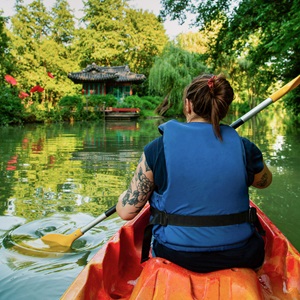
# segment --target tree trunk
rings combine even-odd
[[[171,105],[169,101],[170,91],[165,97],[161,104],[157,107],[155,111],[160,115],[163,116],[167,110],[171,107]]]

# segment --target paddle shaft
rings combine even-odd
[[[82,227],[80,230],[82,233],[83,234],[90,229],[102,221],[116,212],[116,205],[113,206],[99,216],[94,220],[88,224]]]
[[[237,128],[243,124],[252,117],[271,104],[275,102],[288,92],[297,87],[300,83],[300,75],[294,79],[274,93],[268,98],[259,104],[244,115],[236,121],[230,125],[232,127],[236,129]]]

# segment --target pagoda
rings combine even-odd
[[[137,74],[130,71],[128,65],[120,66],[107,67],[99,66],[94,63],[90,64],[86,68],[79,72],[72,72],[68,74],[68,78],[72,80],[76,84],[82,84],[82,93],[85,95],[105,95],[110,94],[114,95],[117,99],[122,101],[126,96],[132,95],[132,84],[141,84],[146,78],[146,76],[142,74]]]

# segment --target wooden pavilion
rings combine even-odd
[[[72,80],[76,84],[82,84],[82,93],[86,95],[90,95],[94,94],[99,95],[113,94],[118,100],[118,101],[122,101],[126,96],[132,95],[132,85],[141,83],[147,78],[142,74],[138,74],[131,72],[127,65],[121,66],[107,67],[99,66],[94,63],[90,64],[86,68],[79,72],[72,72],[68,74],[68,78]]]

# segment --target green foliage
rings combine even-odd
[[[121,104],[118,104],[118,107],[131,108],[139,108],[142,110],[155,110],[157,106],[161,103],[162,99],[161,97],[157,97],[149,96],[140,97],[136,95],[131,95],[133,96],[127,96]]]
[[[84,15],[83,20],[87,26],[86,28],[82,28],[79,32],[79,38],[77,41],[76,48],[78,49],[80,62],[81,66],[83,67],[94,62],[100,65],[110,65],[112,61],[117,65],[123,64],[122,57],[123,46],[121,46],[124,40],[125,27],[123,9],[123,1],[119,0],[107,0],[99,2],[98,0],[88,0],[85,4]]]
[[[142,108],[142,100],[139,96],[135,95],[131,95],[133,96],[127,96],[124,100],[119,106],[121,107],[134,108]]]
[[[299,38],[300,20],[299,0],[290,1],[236,0],[213,0],[195,1],[180,0],[176,1],[170,0],[162,0],[163,8],[162,15],[180,20],[184,18],[186,12],[192,12],[196,14],[196,22],[202,31],[207,28],[216,29],[212,24],[217,21],[221,26],[215,38],[211,40],[208,61],[215,70],[226,71],[233,80],[235,89],[239,92],[247,92],[244,97],[250,107],[257,104],[257,99],[264,98],[269,87],[276,82],[286,83],[300,74]],[[288,106],[292,112],[298,113],[299,93],[287,102]]]
[[[158,107],[162,100],[162,98],[160,97],[148,96],[140,97],[136,95],[131,95],[133,96],[127,96],[121,104],[118,104],[118,107],[131,108],[139,108],[140,110],[140,116],[143,117],[156,117],[158,113],[155,113],[155,109]]]
[[[47,10],[45,6],[41,0],[35,0],[25,7],[21,1],[17,1],[15,7],[17,14],[12,17],[13,31],[17,36],[21,37],[24,41],[28,40],[37,41],[41,41],[44,36],[48,36],[50,33],[50,28],[52,19]]]
[[[287,94],[284,98],[284,102],[285,106],[289,108],[290,111],[292,111],[295,117],[299,119],[297,120],[300,121],[300,93],[299,89],[300,88],[296,89]],[[295,100],[296,98],[296,102]]]
[[[134,10],[128,7],[127,1],[119,0],[106,0],[102,1],[94,0],[88,0],[85,4],[85,14],[82,20],[87,27],[81,28],[78,32],[77,38],[74,44],[74,51],[79,59],[81,68],[94,62],[97,64],[106,66],[111,65],[115,66],[127,64],[133,72],[144,74],[147,76],[154,60],[155,56],[161,53],[168,40],[163,26],[156,16],[152,13]]]
[[[62,97],[59,102],[58,105],[62,107],[74,108],[78,106],[82,105],[83,101],[82,96],[74,95],[68,95],[63,97]]]
[[[249,105],[246,101],[242,102],[239,102],[233,101],[231,105],[230,106],[229,113],[232,113],[239,112],[240,115],[242,115],[246,113],[251,109]]]
[[[86,97],[86,102],[88,105],[97,106],[102,105],[102,107],[105,103],[105,107],[112,107],[116,106],[117,102],[117,100],[113,95],[109,94],[105,95],[91,95]]]
[[[6,26],[7,18],[2,17],[2,14],[0,10],[0,83],[3,83],[5,74],[13,72],[14,66],[12,62],[12,57],[10,53],[10,39],[7,32]]]
[[[126,39],[125,60],[132,71],[143,74],[147,77],[156,57],[161,54],[168,41],[163,25],[159,19],[151,12],[131,9],[127,9],[125,22],[127,26],[127,32],[128,38]]]
[[[162,97],[154,96],[145,96],[143,97],[142,98],[142,108],[148,110],[155,110],[162,101],[163,100]]]
[[[164,50],[161,56],[156,59],[154,64],[150,71],[149,78],[149,93],[152,95],[157,95],[164,98],[162,104],[157,108],[157,112],[162,115],[165,115],[166,111],[173,107],[173,111],[175,114],[182,114],[182,96],[184,88],[190,83],[192,79],[201,73],[209,72],[208,68],[201,62],[199,55],[186,51],[175,45],[170,43]]]
[[[69,5],[68,1],[64,0],[56,0],[54,7],[52,9],[51,16],[52,14],[53,22],[51,27],[52,35],[52,39],[59,44],[63,44],[67,45],[74,39],[75,29],[75,24],[74,19],[71,13],[70,5]]]
[[[11,31],[5,27],[6,19],[2,17],[0,11],[0,85],[5,84],[4,75],[9,74],[17,78],[19,91],[29,92],[33,86],[39,85],[46,90],[42,93],[36,93],[32,95],[32,101],[42,103],[50,103],[52,108],[48,110],[37,105],[29,108],[28,120],[38,120],[42,118],[49,118],[53,120],[56,113],[55,106],[63,96],[81,94],[81,86],[75,84],[67,78],[67,74],[93,62],[104,66],[128,64],[133,72],[145,74],[147,76],[155,58],[162,50],[167,41],[167,37],[161,21],[152,13],[130,9],[126,1],[120,0],[105,0],[100,2],[96,0],[85,1],[84,15],[80,23],[80,28],[75,29],[75,20],[67,0],[56,0],[53,7],[48,11],[42,0],[35,0],[27,5],[21,0],[16,0],[15,7],[16,13],[11,19]],[[104,102],[108,106],[116,106],[116,99],[112,98],[92,98],[86,100],[96,106]],[[86,118],[88,113],[82,108],[76,107],[76,114],[80,118]],[[133,88],[141,94],[147,91],[146,85],[138,85]],[[36,112],[40,107],[44,112]],[[53,115],[48,115],[51,110]]]
[[[3,86],[0,90],[0,124],[1,126],[6,125],[20,123],[22,123],[24,116],[24,107],[21,102],[21,100],[17,95],[17,90],[14,88],[10,88]]]
[[[32,87],[38,84],[45,89],[45,93],[43,94],[44,100],[54,103],[58,102],[61,97],[67,94],[71,94],[76,92],[76,86],[66,77],[69,71],[78,67],[76,60],[72,58],[70,46],[66,44],[67,37],[62,37],[63,33],[57,29],[57,18],[53,19],[56,15],[53,11],[53,17],[46,9],[41,1],[34,1],[28,5],[23,5],[22,1],[17,1],[16,8],[17,13],[11,18],[12,26],[12,30],[9,34],[11,42],[11,48],[12,61],[17,66],[16,76],[20,89],[28,92]],[[58,14],[65,14],[66,18],[60,21],[67,23],[67,17],[71,17],[63,7],[59,6],[61,9]],[[54,78],[48,77],[48,72],[52,73]],[[72,24],[73,17],[70,18],[68,24]],[[64,2],[58,0],[58,4]],[[70,29],[67,26],[65,30]]]
[[[160,99],[158,104],[152,99],[129,98],[124,105],[137,106],[145,110],[156,110],[160,115],[181,114],[182,106],[181,98],[184,87],[197,75],[204,72],[223,73],[230,79],[235,91],[237,107],[252,107],[274,91],[273,85],[280,86],[300,74],[300,64],[298,35],[300,21],[299,0],[292,1],[206,0],[202,1],[170,0],[162,0],[165,14],[177,19],[184,18],[186,11],[196,12],[196,21],[201,31],[179,36],[175,43],[165,46],[168,40],[160,18],[147,11],[130,9],[128,0],[89,0],[85,1],[84,15],[80,24],[80,29],[75,29],[75,20],[67,0],[57,0],[49,12],[41,0],[35,0],[26,6],[22,0],[16,0],[16,13],[11,19],[11,29],[6,28],[7,19],[0,14],[0,90],[7,86],[3,75],[9,74],[15,77],[18,82],[14,97],[18,94],[17,90],[29,93],[30,89],[38,84],[46,90],[42,93],[34,93],[30,99],[36,103],[27,109],[27,120],[62,120],[61,111],[54,106],[66,95],[81,95],[81,86],[68,79],[67,74],[94,62],[104,66],[128,64],[133,72],[145,74],[148,78],[144,83],[133,87],[135,94],[141,96],[149,94]],[[113,97],[109,99],[93,95],[71,109],[66,107],[65,115],[70,114],[75,118],[81,119],[100,118],[99,106],[105,102],[106,107],[118,105]],[[285,97],[285,103],[292,113],[299,114],[299,88]],[[16,122],[21,117],[14,113],[10,113],[5,100],[1,111],[9,111],[6,116],[2,115],[4,123]],[[87,104],[94,106],[96,110],[92,113],[83,107]],[[53,74],[55,78],[49,78],[48,71]]]

